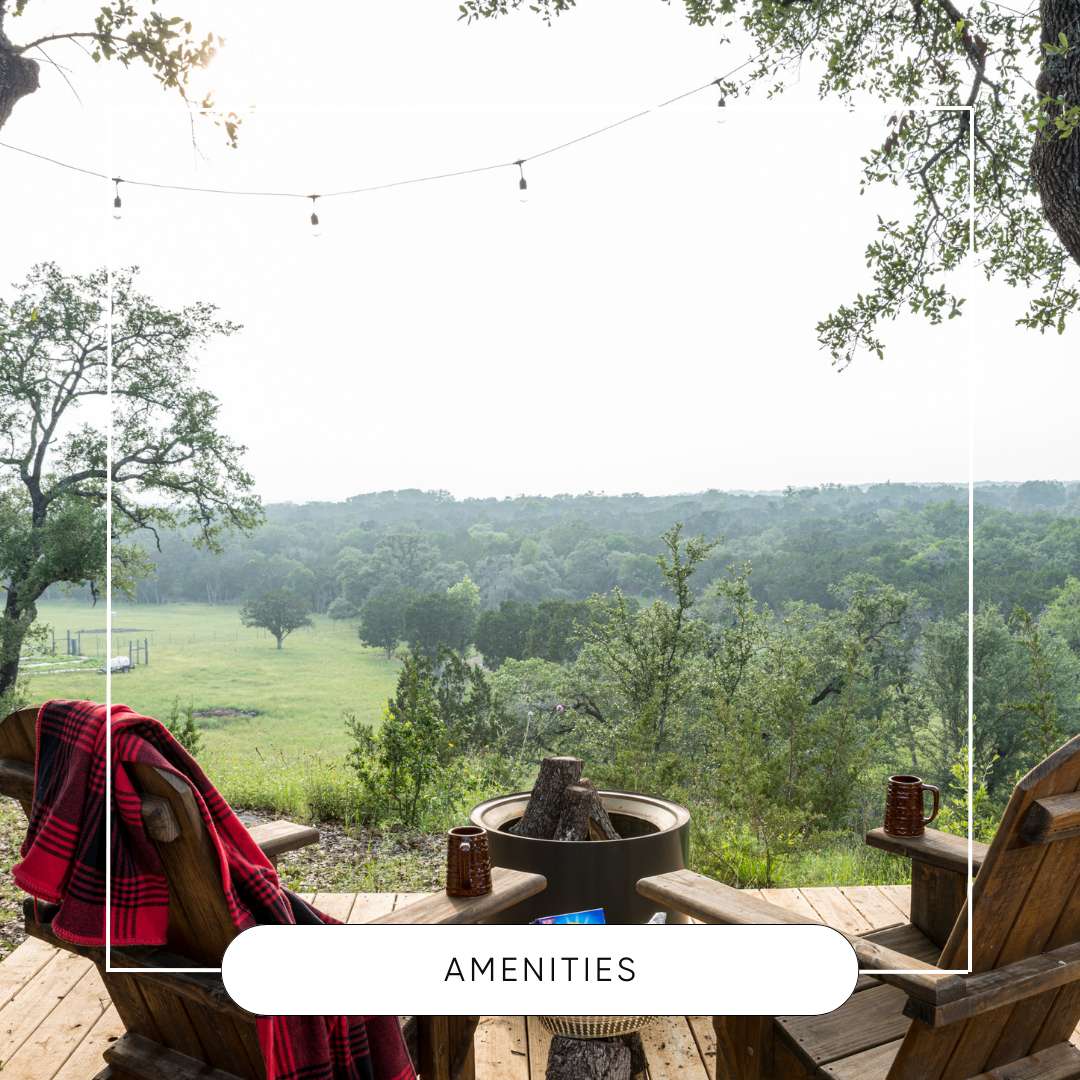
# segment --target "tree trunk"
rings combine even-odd
[[[275,635],[277,643],[277,649],[281,651],[282,645],[283,635]]]
[[[1052,118],[1061,115],[1061,106],[1049,106],[1051,121],[1035,140],[1030,159],[1030,166],[1046,218],[1073,259],[1080,264],[1080,130],[1075,130],[1066,138],[1060,139]],[[1054,99],[1061,95],[1069,105],[1080,105],[1080,32],[1077,21],[1080,16],[1080,4],[1075,0],[1041,0],[1041,43],[1057,45],[1059,32],[1065,32],[1070,47],[1066,55],[1044,55],[1043,69],[1035,83],[1040,99],[1047,95]]]
[[[22,98],[36,91],[39,85],[39,64],[14,52],[13,46],[0,28],[0,128],[4,125],[9,118],[16,103]]]
[[[589,778],[583,777],[578,781],[578,785],[589,788],[593,796],[590,806],[590,838],[594,840],[614,840],[621,839],[619,833],[615,830],[605,806],[595,786]]]
[[[510,831],[522,836],[540,839],[552,839],[563,811],[563,795],[567,787],[576,783],[581,777],[584,762],[580,758],[565,756],[543,758],[537,779],[523,817]]]
[[[36,607],[31,603],[28,610],[19,611],[18,587],[9,581],[5,609],[0,618],[0,700],[15,687],[19,672],[19,661],[21,648],[26,635],[36,616]]]
[[[587,841],[590,837],[590,811],[594,793],[589,788],[580,784],[567,787],[563,792],[562,810],[552,838],[558,841]]]

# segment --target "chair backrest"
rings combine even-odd
[[[145,765],[128,764],[129,775],[143,797],[142,816],[161,858],[169,892],[169,914],[166,951],[201,967],[219,968],[224,950],[236,934],[224,896],[220,864],[190,787],[173,775]],[[202,1002],[174,991],[151,975],[133,971],[109,973],[99,964],[100,977],[128,1032],[212,1067],[199,1072],[226,1080],[266,1080],[266,1071],[254,1023],[212,1002]],[[32,806],[33,784],[36,749],[37,707],[12,713],[0,723],[0,788],[18,798],[29,818]],[[155,1060],[152,1075],[157,1075],[164,1066]]]
[[[1030,771],[1016,786],[971,890],[972,975],[995,970],[1080,941],[1080,735]],[[1068,1041],[1080,1018],[1080,981],[1072,981],[1026,998],[993,1007],[970,1018],[934,1028],[912,1022],[889,1073],[889,1080],[964,1080]],[[944,969],[968,968],[968,908],[965,904],[937,963]]]
[[[237,933],[227,909],[218,855],[204,824],[191,788],[173,775],[140,763],[125,766],[135,786],[144,796],[143,817],[161,813],[161,799],[166,802],[179,829],[154,830],[156,846],[163,865],[169,893],[168,951],[208,967],[219,967],[225,949]],[[0,725],[0,761],[12,761],[31,767],[35,766],[37,706],[9,714]],[[29,793],[20,790],[16,795],[29,818],[32,806],[32,786]],[[165,834],[176,837],[165,841]]]

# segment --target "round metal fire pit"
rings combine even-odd
[[[603,907],[606,922],[620,924],[645,923],[659,910],[667,911],[667,922],[688,922],[686,917],[638,894],[635,883],[641,878],[685,868],[689,853],[689,813],[683,806],[662,798],[636,793],[603,790],[600,794],[621,840],[564,842],[521,837],[505,831],[521,817],[529,800],[529,792],[505,795],[480,804],[470,812],[470,822],[487,830],[491,865],[542,874],[547,878],[547,889],[488,920],[497,923],[525,923],[542,917]]]

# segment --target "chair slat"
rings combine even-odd
[[[189,785],[173,775],[146,765],[130,764],[126,767],[135,784],[145,793],[167,799],[181,827],[181,835],[173,842],[156,844],[169,887],[169,916],[168,949],[212,967],[219,967],[225,950],[236,935],[224,894],[220,863]]]
[[[1043,1023],[1033,1039],[1028,1051],[1029,1055],[1069,1040],[1076,1026],[1076,1016],[1080,1008],[1080,983],[1074,983],[1060,989]]]
[[[1019,1002],[1011,1009],[1009,1018],[983,1067],[990,1070],[1028,1056],[1033,1040],[1032,1033],[1040,1030],[1058,995],[1059,987],[1033,996]]]
[[[936,1029],[927,1028],[917,1023],[911,1023],[888,1072],[887,1080],[938,1080],[961,1034],[962,1023]]]

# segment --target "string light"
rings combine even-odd
[[[311,219],[312,227],[318,226],[319,221],[313,205],[318,198],[367,193],[396,187],[473,174],[518,165],[520,174],[519,190],[522,203],[528,200],[527,183],[523,174],[523,163],[554,153],[623,125],[714,86],[720,86],[734,74],[765,56],[766,50],[745,61],[722,77],[640,112],[522,159],[444,173],[417,177],[348,190],[329,192],[324,195],[301,195],[297,192],[277,191],[256,191],[217,189],[107,177],[103,174],[2,142],[0,147],[24,154],[70,170],[103,179],[110,179],[117,185],[114,201],[115,218],[120,219],[121,199],[119,193],[119,183],[124,182],[138,186],[169,190],[251,197],[310,198],[313,204]],[[718,105],[725,106],[725,99],[721,97]]]

